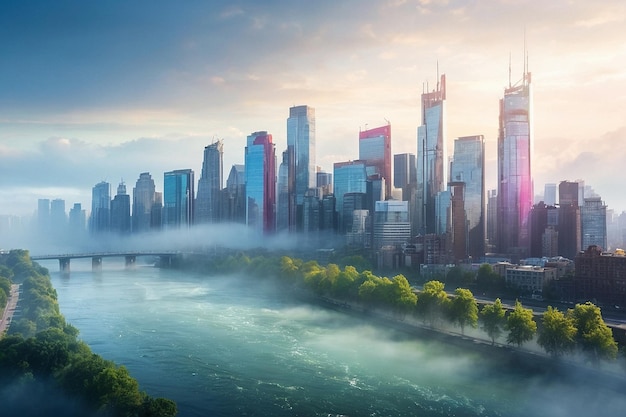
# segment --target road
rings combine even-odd
[[[0,322],[0,337],[2,337],[9,326],[13,317],[19,298],[19,284],[12,284],[7,304],[3,312],[1,321]]]

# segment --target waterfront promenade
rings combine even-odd
[[[16,309],[19,298],[19,284],[12,284],[11,289],[7,303],[2,314],[2,318],[0,322],[0,337],[2,337],[8,328],[10,324]]]

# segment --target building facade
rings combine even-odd
[[[400,246],[409,242],[411,235],[411,226],[409,220],[408,202],[395,200],[389,200],[385,201],[380,201],[376,202],[373,222],[373,249],[377,250],[385,246]]]
[[[140,174],[133,190],[132,223],[132,231],[135,233],[140,233],[149,231],[152,227],[151,225],[152,209],[155,202],[155,184],[149,172],[140,173]]]
[[[108,182],[102,181],[94,186],[92,189],[92,203],[90,221],[90,231],[93,233],[97,233],[108,232],[110,229],[110,206],[111,200],[110,185]]]
[[[594,245],[606,250],[607,248],[607,207],[599,197],[584,198],[584,203],[581,209],[581,236],[582,246],[579,250],[585,250],[590,246]]]
[[[131,232],[131,212],[130,197],[127,193],[125,184],[122,181],[118,186],[116,195],[111,202],[111,232],[122,234],[127,234]]]
[[[346,232],[344,214],[343,210],[344,206],[344,195],[348,193],[367,193],[367,185],[366,162],[358,160],[356,161],[339,162],[334,164],[333,181],[333,187],[335,199],[335,205],[337,212],[338,229],[342,234]]]
[[[445,137],[445,102],[446,96],[445,73],[437,84],[437,88],[431,92],[426,92],[421,95],[422,109],[422,124],[418,127],[417,138],[417,170],[416,217],[418,233],[422,235],[436,233],[436,197],[439,192],[444,191],[447,182],[445,177],[447,160]]]
[[[289,220],[291,229],[301,230],[303,224],[302,207],[307,190],[316,187],[316,140],[315,109],[306,105],[290,107],[287,123],[287,142],[289,162],[289,192],[292,197],[289,201],[291,206],[289,210],[291,214]]]
[[[260,233],[273,233],[276,229],[275,209],[276,205],[276,166],[275,148],[272,139],[272,135],[265,131],[253,132],[247,139],[247,145],[245,151],[246,202],[246,221],[249,226]]]
[[[391,197],[391,186],[392,182],[391,171],[391,125],[388,123],[387,125],[359,132],[359,160],[365,161],[367,166],[368,177],[383,178],[385,182],[384,194],[385,198]]]
[[[194,222],[197,224],[216,223],[220,222],[221,218],[220,212],[221,204],[220,200],[223,183],[223,140],[217,140],[217,141],[205,147],[201,174],[201,178],[198,181],[198,187],[195,205],[195,213]]]
[[[162,216],[163,228],[168,229],[187,228],[192,226],[194,222],[194,196],[195,192],[194,187],[194,171],[190,169],[182,169],[164,173],[163,210]]]
[[[525,69],[522,80],[515,85],[509,85],[504,92],[504,96],[500,101],[499,130],[497,151],[498,165],[498,233],[497,252],[507,254],[517,257],[524,257],[528,255],[529,247],[529,217],[533,199],[533,192],[531,171],[532,129],[532,114],[531,75]]]
[[[486,230],[485,219],[485,148],[483,135],[476,135],[457,138],[454,143],[454,149],[453,160],[451,164],[450,183],[463,183],[463,202],[466,226],[467,254],[476,260],[485,255]],[[455,219],[453,213],[453,222],[458,223]]]

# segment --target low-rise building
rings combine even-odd
[[[539,266],[523,265],[512,265],[506,268],[505,278],[507,285],[515,287],[523,291],[535,294],[541,294],[544,288],[548,283],[556,278],[557,270],[554,268],[547,268]]]

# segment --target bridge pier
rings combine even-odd
[[[168,255],[162,255],[160,256],[160,260],[159,267],[162,268],[170,268],[172,265],[172,256]]]
[[[136,256],[134,255],[129,255],[125,256],[125,267],[128,269],[135,267],[136,261]]]
[[[59,258],[59,266],[60,272],[64,273],[65,274],[69,274],[70,272],[70,258]]]
[[[92,257],[92,270],[95,271],[101,271],[102,269],[102,257]]]

